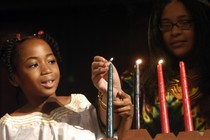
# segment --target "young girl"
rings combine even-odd
[[[158,95],[157,74],[157,64],[160,59],[164,59],[165,63],[163,65],[164,76],[165,80],[167,105],[170,128],[170,132],[177,134],[181,131],[185,131],[182,103],[182,96],[179,78],[180,78],[179,71],[179,61],[184,61],[186,68],[188,81],[189,93],[191,104],[192,115],[194,130],[203,131],[210,128],[210,110],[208,106],[210,105],[210,59],[209,55],[210,53],[210,38],[209,40],[210,32],[210,4],[204,0],[158,0],[150,17],[148,34],[149,48],[149,59],[146,65],[141,72],[141,89],[142,97],[140,102],[141,104],[141,128],[145,128],[154,138],[156,134],[161,133],[160,110],[160,104]],[[132,71],[129,75],[123,76],[122,82],[124,91],[131,94],[134,92],[134,75]],[[97,59],[94,59],[94,68],[97,69],[101,67],[100,63],[103,63],[103,58],[96,55]],[[117,77],[115,83],[119,83],[119,79]],[[119,76],[116,72],[115,76]],[[94,76],[96,72],[93,71]]]
[[[27,102],[26,104],[12,113],[3,116],[0,121],[0,139],[5,140],[53,140],[82,140],[86,139],[93,140],[103,138],[104,136],[99,127],[98,122],[101,118],[101,121],[105,121],[106,117],[103,116],[98,119],[95,107],[93,106],[83,94],[73,93],[69,96],[56,96],[56,92],[60,79],[60,72],[58,64],[60,57],[58,45],[54,39],[42,31],[39,31],[37,34],[31,35],[18,34],[14,37],[5,41],[1,47],[0,56],[1,61],[4,62],[9,74],[9,80],[12,85],[17,88],[18,91],[25,95]],[[128,116],[132,116],[132,111],[130,108],[126,108],[127,104],[121,104],[122,110],[118,111],[120,116],[122,112],[126,112]],[[123,129],[119,128],[119,137],[123,132],[125,123],[116,122],[116,126],[120,123]],[[123,94],[122,97],[129,101],[129,96]]]

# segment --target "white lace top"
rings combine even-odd
[[[9,114],[5,114],[0,121],[0,140],[98,140],[105,137],[100,130],[97,117],[95,108],[88,100],[83,94],[71,94],[71,102],[64,107],[60,107],[53,110],[49,115],[39,112],[34,112],[30,114],[21,116],[10,116]]]

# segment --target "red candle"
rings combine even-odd
[[[161,125],[162,133],[170,133],[170,129],[169,125],[168,114],[166,102],[165,89],[164,80],[162,68],[162,60],[160,60],[158,65],[157,66],[158,83],[158,91],[159,95],[160,109]]]
[[[188,86],[186,75],[186,72],[184,62],[181,61],[179,64],[180,70],[180,80],[182,91],[183,106],[184,112],[184,116],[185,130],[188,131],[192,131],[194,130],[192,121],[191,110],[189,97]]]

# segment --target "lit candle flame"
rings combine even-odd
[[[109,61],[110,62],[112,62],[114,58],[112,56]]]
[[[159,60],[158,64],[162,64],[163,62],[162,58],[161,60]]]
[[[137,65],[142,63],[142,61],[143,60],[139,59],[135,61],[137,62],[136,63]]]

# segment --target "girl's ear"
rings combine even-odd
[[[19,85],[18,86],[18,81],[16,75],[12,74],[9,76],[9,81],[13,86],[18,87]]]

